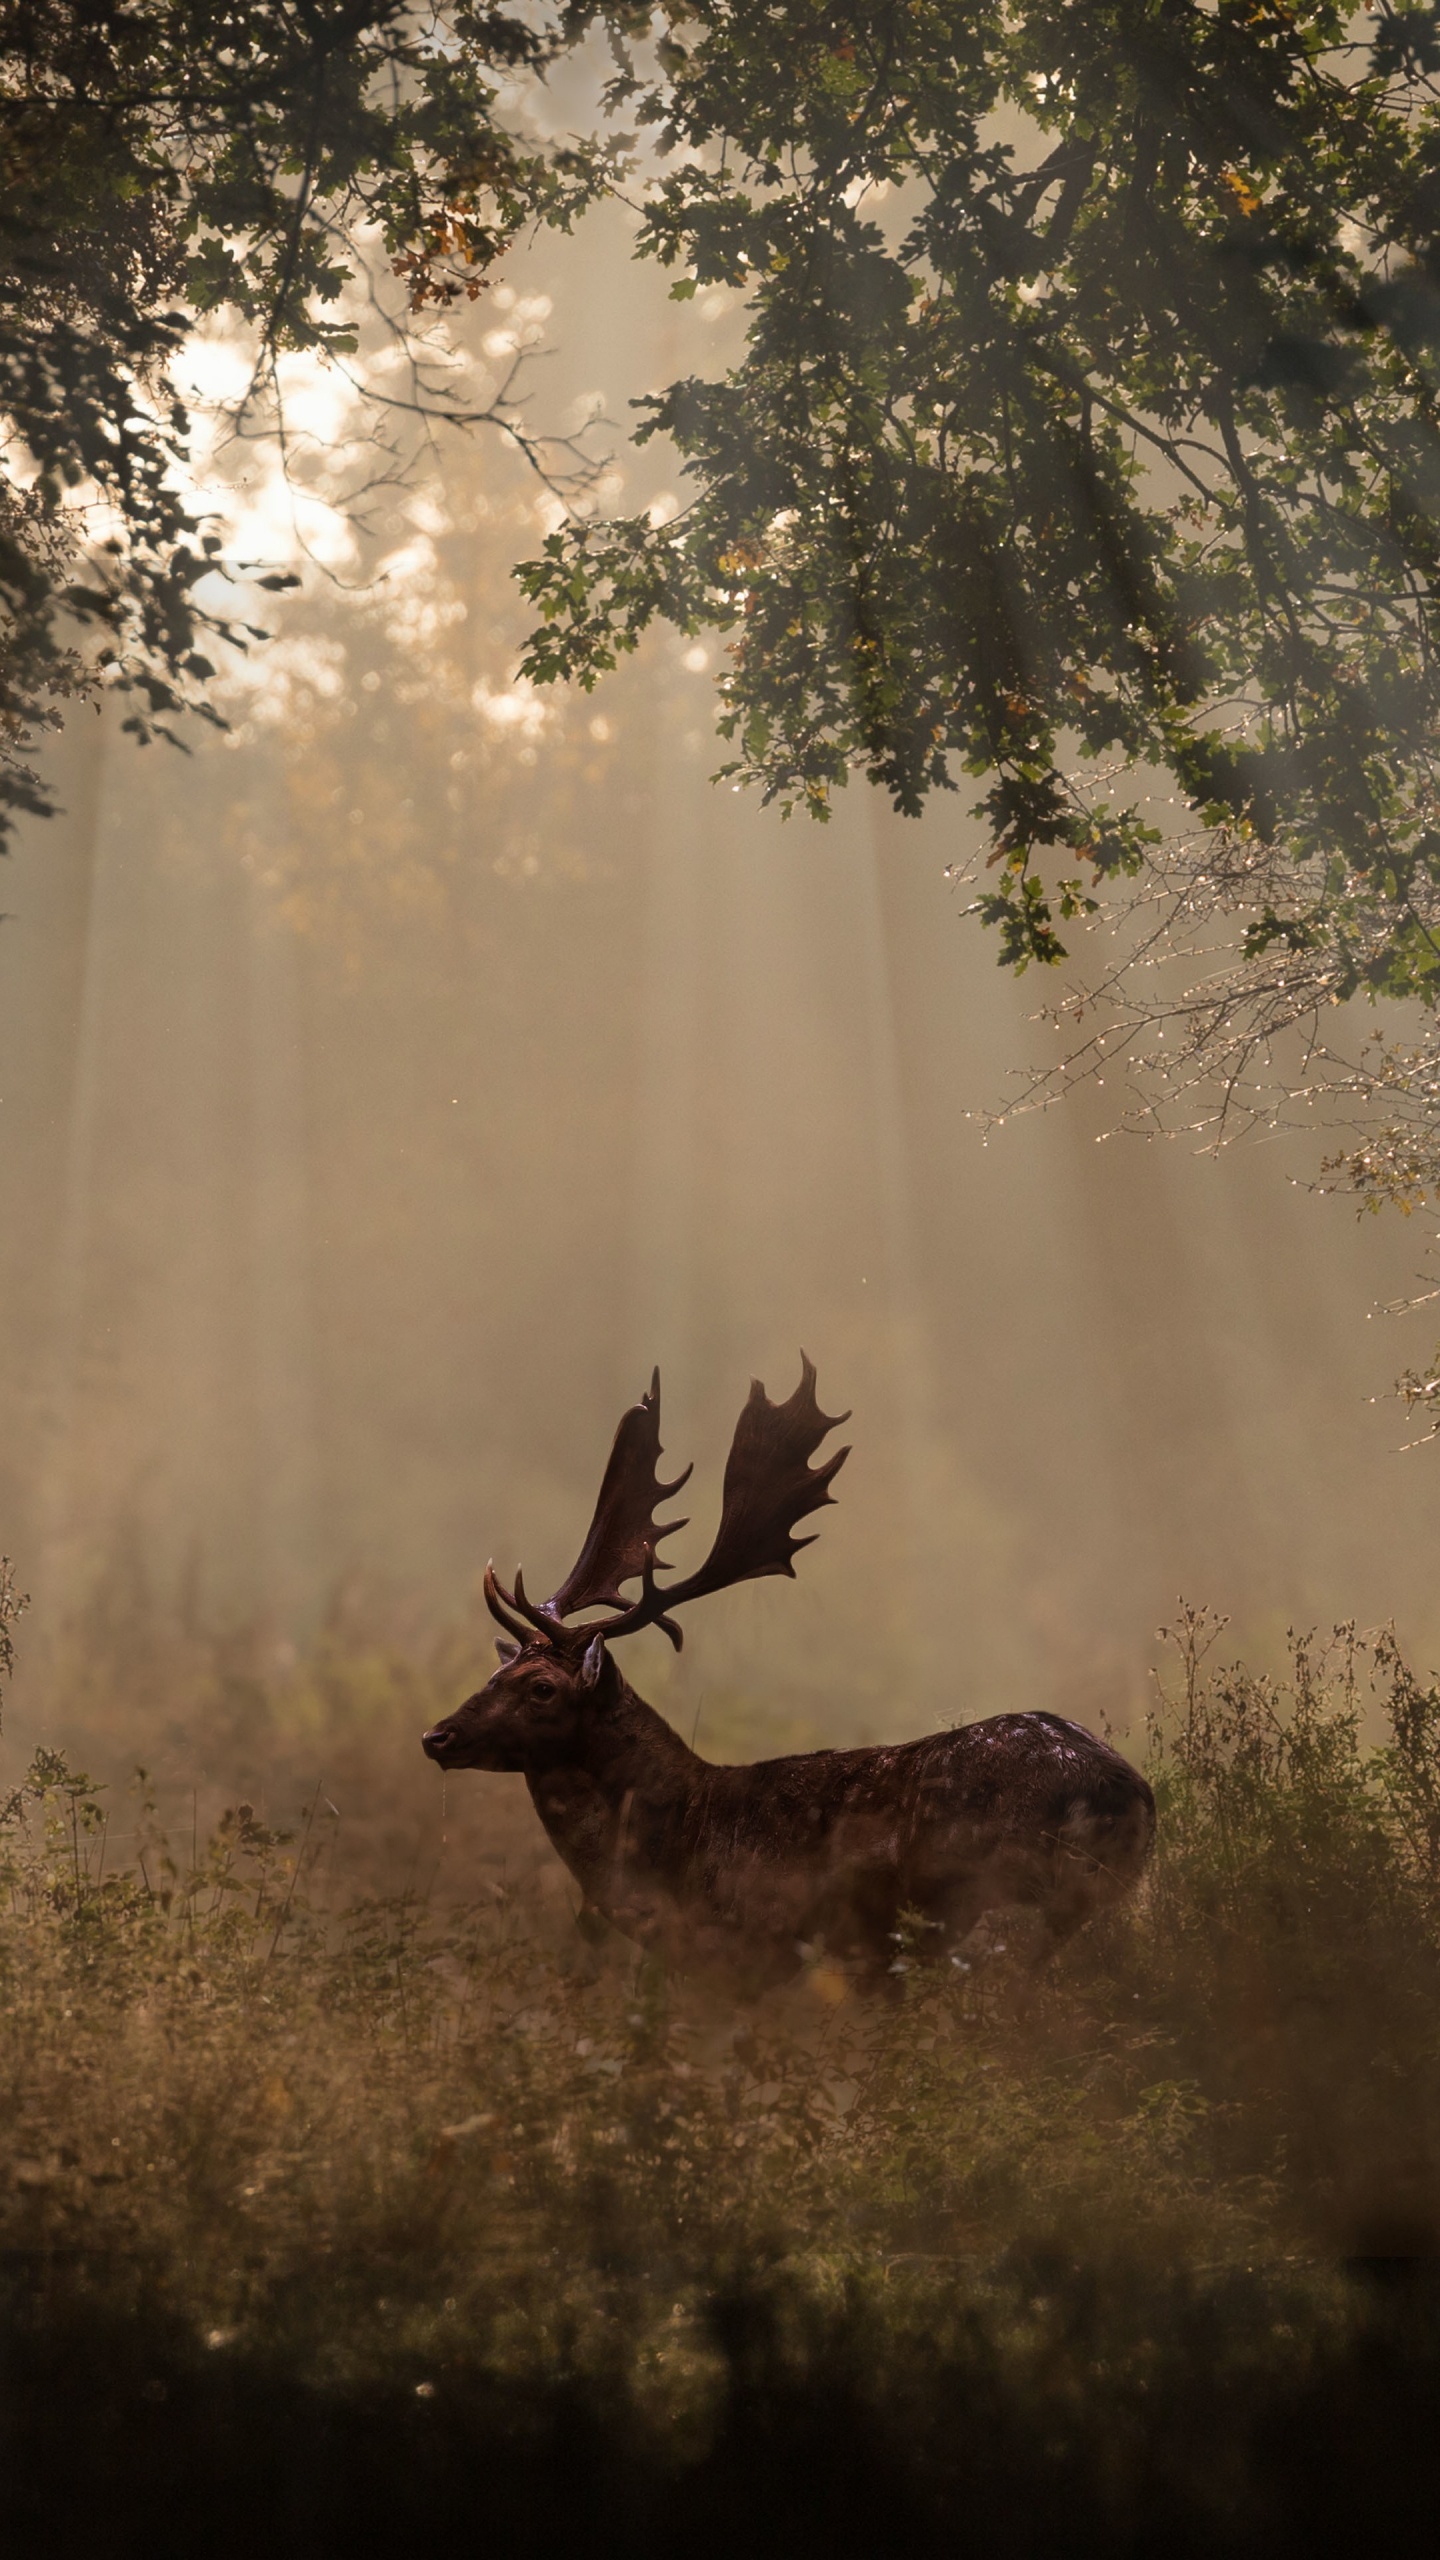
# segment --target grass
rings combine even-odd
[[[1414,2533],[1440,2510],[1432,2411],[1440,2376],[1440,1691],[1415,1679],[1389,1639],[1296,1640],[1283,1680],[1222,1662],[1217,1624],[1188,1612],[1175,1630],[1179,1676],[1150,1737],[1161,1846],[1143,1897],[1074,1945],[1033,1996],[1002,1920],[937,1973],[897,1944],[894,2005],[865,2004],[821,1956],[793,1989],[741,2014],[653,1971],[616,1939],[589,1943],[514,1791],[475,1783],[456,1813],[465,1855],[394,1887],[392,1834],[361,1818],[349,1860],[324,1781],[284,1823],[244,1802],[164,1826],[150,1782],[115,1803],[58,1749],[40,1749],[0,1811],[0,2516],[47,2551],[331,2551],[356,2540],[512,2551],[940,2550],[1199,2549],[1298,2553],[1352,2529]],[[359,1803],[378,1660],[331,1641],[322,1661],[250,1695],[239,1760],[280,1771],[322,1737]]]

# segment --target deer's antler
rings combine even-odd
[[[652,1566],[643,1568],[643,1597],[601,1630],[607,1641],[654,1623],[679,1650],[684,1637],[668,1614],[682,1604],[749,1579],[780,1575],[794,1578],[793,1557],[815,1539],[794,1537],[794,1524],[831,1501],[830,1484],[850,1453],[848,1444],[815,1469],[807,1463],[823,1438],[850,1416],[826,1417],[815,1397],[816,1369],[802,1350],[802,1381],[786,1403],[774,1405],[757,1379],[737,1423],[724,1475],[721,1520],[710,1553],[698,1571],[680,1582],[657,1590]]]
[[[515,1613],[517,1605],[513,1595],[504,1594],[491,1560],[486,1567],[483,1582],[484,1597],[491,1615],[512,1636],[523,1644],[531,1639],[535,1628],[524,1621]]]
[[[588,1535],[575,1565],[558,1590],[539,1607],[529,1601],[518,1569],[512,1593],[487,1569],[484,1591],[493,1615],[514,1634],[529,1637],[536,1631],[557,1646],[618,1638],[654,1624],[679,1651],[684,1635],[669,1613],[679,1605],[747,1580],[794,1573],[793,1558],[815,1537],[795,1538],[794,1525],[831,1501],[830,1484],[850,1453],[848,1444],[815,1469],[808,1462],[822,1439],[850,1416],[825,1417],[815,1397],[816,1369],[802,1350],[802,1381],[786,1403],[774,1405],[757,1379],[738,1420],[725,1470],[720,1523],[710,1553],[695,1574],[660,1588],[656,1574],[670,1569],[658,1553],[659,1541],[688,1524],[684,1521],[656,1524],[654,1511],[689,1479],[690,1468],[668,1485],[659,1480],[659,1377],[655,1372],[649,1393],[620,1422]],[[613,1619],[576,1628],[562,1622],[575,1612],[595,1606],[616,1611]],[[618,1586],[639,1578],[642,1596],[627,1606]]]
[[[615,1437],[591,1524],[575,1566],[544,1607],[561,1620],[582,1609],[601,1606],[625,1610],[619,1587],[664,1564],[658,1553],[659,1542],[689,1524],[684,1519],[658,1524],[654,1512],[685,1485],[694,1469],[689,1465],[669,1484],[659,1479],[660,1439],[660,1380],[656,1368],[647,1394],[623,1416]]]
[[[685,1520],[657,1523],[655,1511],[684,1486],[693,1470],[689,1467],[668,1484],[659,1478],[660,1384],[657,1368],[647,1394],[621,1417],[587,1536],[574,1566],[557,1590],[539,1608],[529,1601],[518,1569],[512,1593],[487,1573],[486,1598],[493,1615],[513,1633],[541,1632],[553,1642],[581,1633],[560,1623],[578,1610],[603,1606],[625,1615],[627,1607],[619,1586],[643,1578],[648,1591],[657,1566],[664,1570],[658,1543],[688,1524]]]

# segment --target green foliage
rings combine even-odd
[[[169,368],[196,315],[228,310],[254,332],[256,394],[290,348],[344,358],[357,344],[345,297],[362,264],[356,235],[375,234],[416,311],[473,296],[523,219],[569,220],[594,183],[584,152],[526,150],[496,113],[496,88],[515,72],[540,69],[559,41],[559,19],[472,5],[418,14],[391,0],[322,0],[297,12],[271,0],[156,0],[96,9],[79,0],[12,0],[0,15],[0,224],[5,247],[0,326],[0,820],[50,805],[28,762],[37,733],[56,724],[58,703],[103,682],[128,694],[127,726],[141,738],[167,733],[182,709],[211,719],[204,637],[264,637],[224,619],[202,591],[218,567],[219,538],[196,519],[179,485],[190,424],[170,385]]]
[[[527,663],[534,677],[594,679],[657,618],[734,632],[721,710],[737,773],[821,817],[851,770],[868,774],[908,813],[964,773],[985,777],[996,884],[979,905],[1013,967],[1064,956],[1058,924],[1091,908],[1083,880],[1136,871],[1154,840],[1136,808],[1096,811],[1075,756],[1170,773],[1207,823],[1294,860],[1297,891],[1255,926],[1254,948],[1297,935],[1336,954],[1336,989],[1434,1000],[1440,981],[1429,913],[1437,710],[1435,573],[1440,461],[1433,353],[1440,340],[1440,45],[1433,11],[1382,9],[1366,44],[1330,3],[961,7],[948,0],[752,8],[672,5],[657,74],[627,58],[611,102],[650,134],[665,166],[646,197],[639,250],[679,273],[676,294],[719,283],[745,295],[745,357],[722,379],[686,378],[639,405],[685,456],[697,493],[676,519],[569,526],[523,573],[542,617]],[[644,13],[609,10],[618,40]]]
[[[28,1596],[19,1593],[10,1559],[0,1555],[0,1717],[2,1717],[6,1688],[15,1668],[14,1626],[29,1603]]]

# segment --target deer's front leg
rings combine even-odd
[[[583,1768],[565,1767],[529,1777],[531,1797],[550,1842],[581,1888],[584,1905],[608,1914],[611,1897],[606,1889],[614,1877],[618,1827],[615,1812],[595,1780]]]

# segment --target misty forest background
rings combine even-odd
[[[527,611],[507,575],[554,512],[527,464],[486,429],[446,437],[352,520],[284,490],[272,448],[231,449],[216,478],[250,555],[307,570],[297,598],[260,600],[275,639],[226,671],[227,735],[138,752],[109,715],[79,709],[46,759],[64,814],[23,828],[7,870],[0,960],[1,1517],[33,1603],[11,1706],[17,1734],[52,1731],[79,1647],[125,1717],[154,1688],[157,1629],[249,1630],[280,1676],[337,1602],[403,1649],[466,1617],[487,1553],[548,1588],[579,1538],[615,1417],[659,1360],[670,1453],[696,1459],[706,1504],[749,1375],[785,1392],[803,1342],[832,1405],[853,1404],[856,1460],[798,1583],[726,1594],[678,1665],[648,1637],[636,1665],[687,1732],[700,1703],[750,1698],[766,1729],[830,1740],[1031,1705],[1136,1727],[1160,1624],[1182,1590],[1229,1613],[1237,1646],[1272,1660],[1290,1623],[1393,1620],[1417,1659],[1440,1654],[1434,1551],[1440,1481],[1389,1389],[1432,1346],[1429,1311],[1370,1317],[1420,1287],[1426,1221],[1374,1220],[1317,1191],[1324,1130],[1277,1131],[1226,1150],[1115,1134],[1114,1080],[994,1128],[1027,1062],[1053,1063],[1038,985],[1000,970],[950,874],[980,842],[963,794],[908,822],[857,783],[822,829],[713,782],[715,646],[661,633],[592,696],[516,684]],[[492,297],[454,324],[482,369],[529,345],[528,415],[569,430],[601,410],[611,503],[674,502],[673,456],[624,449],[628,400],[677,369],[679,328],[735,341],[737,298],[718,287],[677,315],[660,276],[630,264],[628,217],[614,207],[509,255]],[[318,366],[296,366],[301,424],[341,442],[355,419]]]
[[[4,11],[18,284],[0,310],[12,411],[54,467],[0,488],[11,658],[0,713],[0,821],[22,809],[0,890],[0,1549],[0,2010],[0,2521],[49,2553],[501,2547],[508,2553],[1064,2552],[1285,2554],[1432,2538],[1440,2501],[1440,1625],[1435,1254],[1439,840],[1434,347],[1440,344],[1440,17],[1382,13],[1349,93],[1317,76],[1340,22],[1254,8],[996,13],[996,95],[963,10],[891,10],[904,78],[869,80],[872,13],[709,11],[565,13],[546,82],[490,80],[520,41],[506,19],[242,10],[211,63],[205,5],[89,17]],[[624,1668],[703,1754],[740,1759],[1045,1707],[1113,1733],[1155,1783],[1158,1848],[1143,1889],[1032,1976],[1016,1914],[991,1915],[938,1965],[902,1913],[883,2001],[814,1944],[793,1984],[745,2007],[578,1920],[520,1777],[439,1776],[417,1743],[491,1670],[484,1560],[551,1590],[579,1547],[616,1420],[660,1364],[668,1459],[697,1462],[677,1563],[703,1550],[747,1379],[789,1393],[803,1344],[855,1450],[799,1573],[713,1598],[678,1659],[650,1632]],[[956,414],[895,507],[886,691],[855,616],[865,509],[776,506],[767,473],[784,451],[813,497],[835,449],[889,482],[923,350]],[[661,161],[566,157],[648,45],[700,140],[670,278],[611,189]],[[1231,431],[1196,541],[1124,514],[1141,482],[1069,365],[1176,433],[1151,497],[1201,414]],[[771,25],[815,152],[710,228],[714,81],[737,122],[787,113]],[[906,117],[922,135],[934,271],[874,293],[912,187]],[[591,692],[517,674],[528,641],[585,672],[659,595],[673,618]],[[754,777],[835,805],[824,827],[714,779],[718,680]],[[79,591],[58,526],[140,489],[122,545]],[[1132,812],[1097,812],[1059,769],[1077,737],[1134,761]],[[693,367],[727,388],[674,409],[701,476],[628,406]],[[984,601],[1009,546],[1035,661],[1018,690]],[[868,779],[900,743],[922,780],[963,768],[908,819]],[[843,355],[855,406],[760,433]],[[1128,1018],[1135,1051],[1065,1085],[1067,1046]],[[191,405],[184,433],[132,397],[136,347]],[[1028,431],[1028,483],[995,468],[993,386]],[[833,734],[791,672],[796,633],[837,680]],[[1245,175],[1230,126],[1275,91],[1285,109]],[[571,183],[601,198],[572,229],[514,233]],[[1113,1013],[1042,1017],[1122,957]],[[490,412],[465,433],[406,409],[417,342],[428,404]],[[185,753],[125,735],[136,710],[180,723]],[[1139,275],[1159,336],[1109,330]],[[56,640],[82,614],[99,700]],[[852,136],[903,176],[850,185]],[[732,393],[740,469],[705,446]],[[533,622],[595,538],[565,613]],[[1375,257],[1335,207],[1377,207]],[[1288,622],[1270,570],[1295,537]],[[269,631],[242,653],[213,617]]]

